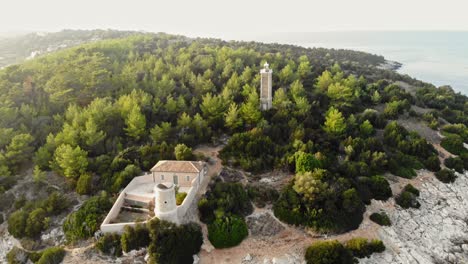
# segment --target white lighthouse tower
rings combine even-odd
[[[162,183],[158,184],[154,187],[155,199],[155,209],[154,207],[155,216],[162,220],[169,221],[174,223],[179,224],[175,195],[175,188],[173,182],[168,182],[166,183]]]
[[[264,68],[260,71],[261,76],[260,91],[260,105],[262,110],[267,110],[271,109],[272,105],[272,73],[273,71],[269,68],[269,64],[267,62],[264,64]]]

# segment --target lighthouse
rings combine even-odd
[[[267,62],[264,64],[264,68],[260,70],[261,79],[260,82],[260,106],[262,110],[267,110],[271,109],[272,105],[272,73],[273,71],[269,68],[269,64]]]

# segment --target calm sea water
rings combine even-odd
[[[308,47],[340,48],[357,50],[382,55],[388,60],[397,61],[403,64],[399,72],[438,86],[449,85],[459,92],[468,95],[468,32],[409,32],[331,32],[309,33],[279,33],[260,35],[255,36],[255,40],[265,42],[275,42],[287,44],[293,44]]]

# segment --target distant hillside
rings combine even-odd
[[[84,43],[100,40],[126,37],[131,35],[140,34],[135,31],[98,30],[63,30],[63,31],[52,33],[42,33],[12,34],[4,34],[0,35],[0,68],[13,64],[21,62],[29,58],[42,54],[48,53],[65,48],[75,46]]]

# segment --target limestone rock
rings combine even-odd
[[[249,229],[252,236],[273,236],[284,230],[284,226],[275,218],[268,212],[263,212],[265,213],[260,213],[249,215],[246,219],[247,224]]]
[[[387,249],[383,253],[373,254],[370,258],[360,259],[360,263],[444,263],[468,263],[468,191],[468,172],[464,174],[458,174],[457,180],[451,184],[446,184],[439,181],[434,177],[424,182],[420,188],[421,194],[419,198],[421,205],[420,209],[403,209],[398,207],[393,211],[388,213],[392,222],[392,226],[384,227],[379,231],[378,236],[384,243]]]

